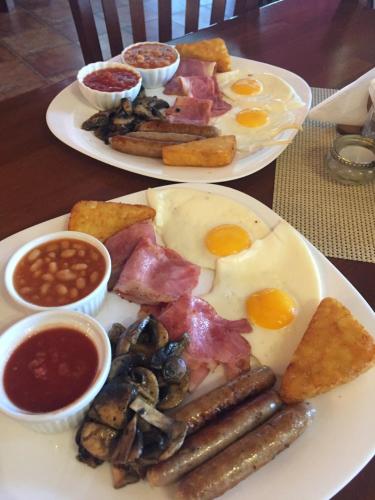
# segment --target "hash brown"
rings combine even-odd
[[[129,204],[116,202],[90,201],[83,200],[76,203],[73,207],[71,211],[68,225],[68,229],[87,233],[103,241],[119,231],[135,223],[154,218],[156,213],[154,209],[145,205]]]
[[[177,44],[176,47],[182,58],[193,58],[205,61],[213,61],[217,63],[216,68],[218,72],[225,72],[231,70],[231,59],[224,40],[220,38],[215,38],[211,39],[203,40],[193,43],[181,44]]]
[[[333,388],[352,380],[375,364],[375,346],[374,339],[354,317],[348,309],[336,299],[328,297],[322,300],[317,309],[283,376],[280,392],[282,399],[288,403],[298,402],[328,391]]]

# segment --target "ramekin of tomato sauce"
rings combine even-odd
[[[78,425],[86,409],[105,383],[111,363],[111,350],[107,334],[101,325],[91,317],[81,313],[60,311],[51,311],[36,314],[19,321],[2,334],[0,338],[0,410],[7,415],[23,423],[40,432],[59,432]]]
[[[110,109],[119,105],[122,98],[127,98],[132,101],[136,98],[140,90],[142,83],[142,77],[139,71],[127,64],[112,62],[96,62],[85,66],[77,73],[77,81],[82,95],[96,108],[102,110]]]

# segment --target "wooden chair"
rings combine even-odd
[[[103,58],[90,0],[69,0],[83,55],[86,64],[104,59]],[[123,46],[120,23],[116,4],[116,0],[101,0],[112,57],[122,52]],[[146,41],[146,27],[143,0],[129,0],[130,16],[134,42]],[[172,39],[172,0],[158,0],[158,13],[159,41],[164,42]],[[200,0],[186,0],[185,21],[185,34],[198,31]],[[210,24],[214,24],[224,20],[226,0],[213,0],[211,9]],[[234,16],[238,16],[253,8],[259,7],[263,3],[258,0],[235,0]]]

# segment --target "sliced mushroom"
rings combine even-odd
[[[89,118],[85,121],[84,121],[82,125],[82,129],[89,131],[108,125],[111,113],[111,111],[101,111],[97,113],[96,113]]]
[[[126,331],[126,330],[125,326],[120,323],[114,323],[108,332],[108,335],[110,342],[113,356],[116,351],[116,347],[120,337],[122,333]]]
[[[118,437],[118,431],[115,430],[105,425],[94,422],[86,421],[82,428],[80,438],[80,445],[90,454],[94,457],[100,460],[109,460]]]
[[[139,481],[140,476],[136,470],[131,466],[123,466],[111,465],[112,483],[114,488],[117,489],[121,488],[129,484],[135,483]]]
[[[182,422],[176,421],[158,411],[147,403],[144,399],[139,396],[130,404],[131,409],[141,415],[144,420],[161,430],[168,436],[168,443],[167,447],[163,452],[161,456],[163,456],[163,460],[175,453],[182,445],[186,435],[187,429],[187,425]]]
[[[97,458],[92,455],[81,445],[79,445],[78,452],[77,456],[76,457],[79,461],[93,468],[95,468],[103,463],[103,460],[101,460]]]
[[[139,458],[138,463],[145,466],[151,465],[159,462],[160,456],[164,450],[168,447],[169,443],[168,437],[165,433],[154,427],[153,427],[147,432],[143,433],[143,452],[141,457]]]
[[[139,428],[138,426],[136,430],[136,435],[131,449],[128,458],[129,463],[131,463],[135,461],[140,458],[143,452],[144,443],[143,438],[143,434]],[[140,417],[138,417],[139,421]]]
[[[159,402],[157,405],[157,409],[163,411],[175,408],[182,403],[188,391],[189,385],[189,376],[187,372],[179,383],[167,383],[161,386],[159,392]]]
[[[137,367],[130,370],[130,379],[136,384],[139,394],[150,404],[154,406],[156,405],[159,399],[159,388],[158,381],[154,373],[150,370],[146,368],[142,367]]]
[[[134,384],[115,381],[104,386],[93,402],[88,414],[88,416],[94,420],[111,427],[115,429],[122,429],[127,420],[127,410],[130,403],[137,395],[137,389]]]
[[[154,318],[151,316],[146,316],[130,326],[126,333],[126,335],[130,343],[130,351],[144,354],[147,358],[151,358],[155,352],[167,344],[169,337],[168,333],[164,326]]]
[[[172,356],[180,356],[184,350],[188,346],[189,340],[189,335],[184,333],[179,341],[171,341],[165,344],[157,351],[153,355],[150,363],[150,367],[158,370],[162,369],[165,362]]]
[[[124,97],[121,101],[121,108],[124,113],[129,116],[133,114],[133,107],[132,103],[129,99],[125,98]]]
[[[136,413],[126,426],[121,436],[117,442],[116,446],[112,454],[111,459],[111,463],[118,465],[124,465],[128,463],[128,458],[134,442],[136,436],[137,424],[137,417]]]
[[[186,376],[187,372],[187,366],[185,361],[183,358],[175,356],[170,356],[166,361],[163,366],[162,370],[162,374],[164,379],[167,383],[178,383]]]
[[[129,373],[130,369],[137,366],[144,366],[146,359],[144,355],[140,353],[126,353],[121,355],[117,356],[113,359],[108,377],[109,382],[110,381],[117,377],[125,376],[126,377]]]

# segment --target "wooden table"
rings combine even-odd
[[[112,167],[85,156],[59,142],[48,130],[45,120],[45,112],[52,98],[70,82],[66,81],[0,103],[1,129],[0,159],[1,183],[0,212],[0,240],[24,228],[68,212],[73,204],[80,199],[106,200],[150,187],[166,184],[162,181],[141,176]],[[208,37],[220,36],[225,39],[232,54],[281,66],[299,74],[312,86],[340,88],[375,66],[375,11],[364,7],[354,0],[317,0],[310,2],[303,0],[286,0],[250,13],[240,19],[233,19],[184,38],[185,41]],[[225,184],[257,198],[268,206],[272,205],[275,163],[254,174]],[[373,265],[340,259],[329,259],[353,284],[374,308],[375,300]],[[373,500],[375,488],[375,459],[346,487],[335,498],[339,500]]]

